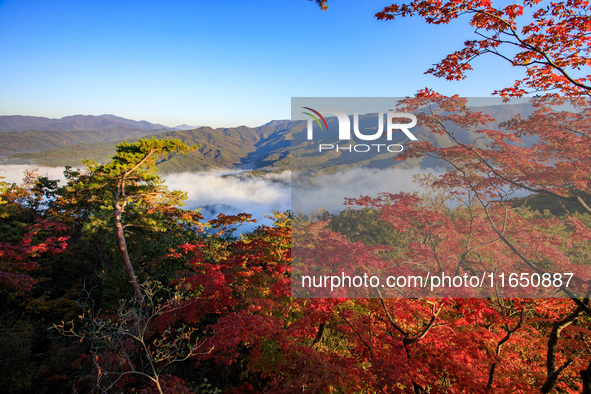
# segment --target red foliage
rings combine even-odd
[[[61,253],[67,246],[67,240],[71,237],[67,236],[49,236],[39,243],[38,239],[41,235],[49,231],[56,232],[62,232],[66,230],[64,226],[58,223],[43,222],[39,222],[29,227],[19,243],[14,245],[7,242],[0,242],[0,285],[5,289],[20,294],[30,290],[36,281],[29,273],[37,268],[38,264],[35,260],[44,254],[54,254]]]
[[[198,294],[188,310],[175,318],[198,323],[206,314],[217,316],[216,321],[207,328],[208,335],[202,346],[212,351],[199,357],[200,361],[208,360],[238,368],[241,372],[242,385],[230,392],[261,392],[284,393],[299,391],[322,392],[405,392],[427,390],[431,392],[537,392],[547,376],[544,355],[552,322],[564,318],[572,301],[560,299],[538,300],[468,298],[439,300],[427,299],[354,299],[332,298],[290,299],[289,260],[290,233],[286,228],[263,228],[253,236],[225,244],[222,250],[211,251],[213,245],[195,244],[179,246],[177,258],[188,258],[193,274],[187,275],[186,284]],[[362,198],[357,202],[380,208],[383,218],[401,231],[422,232],[429,226],[446,242],[452,242],[463,225],[444,215],[424,209],[416,197],[406,195],[390,196],[388,200],[395,210],[398,199],[409,206],[403,215],[392,216],[389,212],[390,206],[379,199]],[[580,354],[589,335],[580,325],[566,326],[561,335],[564,346],[558,353],[558,363],[566,362],[571,357],[570,368],[563,371],[557,387],[566,392],[578,391],[577,371],[585,366]],[[316,238],[330,245],[344,246],[349,241],[325,228],[325,223],[317,223],[315,229],[306,229],[311,241]],[[363,252],[363,243],[349,246],[345,256]],[[429,252],[419,248],[408,252],[424,258]],[[168,319],[165,324],[173,324],[175,319]],[[372,254],[369,246],[365,254]]]
[[[380,20],[393,20],[399,17],[419,16],[428,23],[437,25],[450,23],[465,16],[469,17],[469,25],[475,29],[477,39],[465,40],[463,48],[448,55],[426,73],[452,80],[461,80],[472,67],[473,60],[482,55],[493,54],[507,61],[514,67],[522,67],[526,69],[526,77],[516,80],[513,86],[495,92],[503,96],[521,96],[529,92],[552,92],[557,95],[577,96],[590,93],[591,88],[589,75],[585,75],[580,71],[590,66],[591,36],[590,2],[583,0],[570,0],[562,2],[543,2],[539,0],[523,0],[519,3],[496,5],[491,0],[450,0],[446,1],[414,0],[409,3],[390,5],[375,15]]]

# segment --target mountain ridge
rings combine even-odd
[[[51,118],[21,115],[4,115],[0,116],[0,132],[12,132],[32,130],[71,131],[104,130],[120,127],[126,127],[139,130],[174,129],[163,125],[151,123],[145,120],[137,121],[110,114],[102,115],[71,115],[60,118]]]
[[[335,170],[353,165],[362,165],[374,168],[397,167],[414,167],[429,168],[443,164],[429,159],[395,162],[396,154],[384,151],[362,155],[336,151],[318,152],[318,144],[368,144],[355,138],[349,141],[338,141],[337,136],[330,134],[320,134],[312,141],[307,141],[305,129],[307,121],[273,120],[257,127],[240,126],[215,128],[204,126],[192,129],[164,128],[152,128],[159,126],[145,121],[135,121],[111,115],[93,117],[75,116],[60,118],[62,127],[79,128],[101,125],[105,129],[95,130],[29,130],[0,132],[0,164],[33,164],[47,166],[81,166],[83,159],[105,162],[116,152],[115,145],[124,140],[131,142],[143,137],[177,138],[188,144],[201,144],[201,148],[186,155],[173,154],[159,161],[158,168],[164,173],[198,171],[214,168],[241,169],[285,169],[304,170],[308,168],[322,168]],[[517,103],[514,107],[508,106],[477,107],[477,109],[490,114],[500,121],[518,112],[527,115],[531,108]],[[452,143],[442,136],[418,126],[413,131],[420,141],[428,141],[437,146],[446,146]],[[376,113],[359,116],[359,127],[364,130],[377,129]],[[12,120],[22,127],[25,122],[48,125],[47,118],[31,117],[27,120],[14,116]],[[477,136],[469,130],[460,130],[456,136],[464,142],[473,141]],[[412,149],[412,141],[407,141],[403,133],[397,133],[393,144],[404,144],[405,149]],[[338,129],[337,118],[326,117],[330,130]],[[0,130],[4,117],[0,117]]]

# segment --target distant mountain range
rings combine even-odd
[[[265,153],[282,148],[286,148],[289,144],[284,137],[289,131],[290,121],[274,121],[256,128],[243,127],[226,128],[196,127],[185,125],[170,127],[145,121],[136,121],[111,115],[91,116],[77,115],[56,119],[28,116],[0,116],[0,164],[35,164],[47,166],[81,166],[84,159],[106,162],[115,152],[115,145],[124,140],[131,142],[143,137],[178,138],[190,144],[201,144],[199,151],[186,155],[173,155],[157,164],[163,172],[193,171],[211,168],[256,168],[270,164],[276,160],[266,160]]]
[[[149,131],[156,130],[169,129],[168,127],[159,124],[155,124],[145,121],[136,121],[112,115],[107,114],[98,116],[86,115],[77,115],[69,116],[58,119],[53,119],[42,117],[11,115],[13,116],[0,116],[0,132],[35,130],[68,131],[110,130],[124,128]]]
[[[157,165],[163,173],[194,171],[216,168],[279,169],[302,169],[316,167],[344,167],[357,163],[361,156],[365,166],[381,168],[395,166],[404,167],[435,167],[441,164],[427,159],[403,163],[394,161],[395,155],[384,151],[364,156],[341,152],[318,153],[318,143],[337,144],[336,136],[319,138],[312,142],[305,139],[305,121],[292,123],[288,120],[273,120],[264,125],[252,128],[244,126],[229,128],[196,127],[181,125],[173,128],[144,121],[136,121],[111,115],[91,116],[83,114],[56,119],[28,116],[0,116],[0,164],[34,164],[46,166],[81,166],[84,159],[105,162],[115,153],[115,145],[124,140],[130,142],[142,137],[177,138],[189,144],[202,144],[200,149],[187,155],[173,155],[160,161]],[[505,120],[518,113],[527,116],[532,110],[529,104],[486,106],[477,108],[499,120]],[[412,130],[420,141],[429,141],[437,146],[445,146],[450,142],[444,137],[418,127]],[[360,115],[360,127],[366,131],[377,127],[376,114]],[[469,131],[460,131],[458,135],[465,141],[471,140],[475,137]],[[400,141],[391,141],[402,143],[406,149],[412,149],[412,143],[403,140],[404,135],[400,133]],[[336,118],[327,118],[329,129],[336,128]],[[366,142],[352,140],[353,144]]]

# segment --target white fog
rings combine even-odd
[[[290,185],[292,175],[290,171],[278,173],[270,173],[260,177],[246,176],[237,171],[227,170],[214,170],[191,173],[181,173],[162,175],[169,190],[181,190],[187,193],[186,209],[195,209],[200,207],[205,219],[209,220],[221,212],[228,214],[236,214],[242,212],[251,213],[258,223],[241,226],[240,232],[249,231],[261,224],[271,225],[272,221],[263,217],[275,211],[283,211],[291,209],[307,213],[323,208],[331,212],[337,212],[344,208],[345,197],[358,197],[362,195],[375,195],[379,192],[395,192],[419,190],[419,186],[412,181],[413,176],[418,173],[425,174],[434,171],[393,169],[380,170],[360,168],[354,168],[336,174],[317,176],[309,183],[303,184],[295,179],[293,191]],[[60,185],[64,183],[63,168],[49,167],[38,167],[31,165],[6,165],[0,167],[0,174],[5,182],[18,183],[22,181],[24,171],[38,169],[38,174],[53,179],[61,179]]]

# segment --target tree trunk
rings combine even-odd
[[[122,215],[122,211],[119,206],[116,209],[116,228],[119,247],[121,252],[126,272],[127,272],[128,278],[133,288],[136,297],[139,302],[143,305],[144,298],[136,278],[128,253],[124,232],[123,227],[121,221]]]
[[[557,382],[559,376],[562,372],[565,369],[572,363],[573,359],[568,359],[561,367],[557,368],[556,363],[556,356],[558,352],[558,342],[562,330],[574,322],[577,317],[582,313],[583,309],[580,305],[573,312],[562,320],[554,323],[548,342],[547,361],[547,378],[541,388],[541,393],[545,394],[551,392]]]

